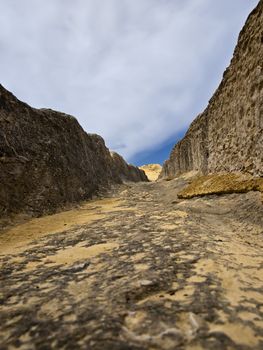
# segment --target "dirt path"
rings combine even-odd
[[[186,349],[190,350],[207,349],[263,349],[263,207],[258,193],[236,194],[221,196],[211,196],[188,200],[178,200],[176,194],[185,183],[183,179],[166,182],[138,184],[122,186],[111,195],[115,198],[88,204],[75,212],[63,213],[62,217],[39,219],[15,230],[11,242],[6,233],[0,234],[0,304],[0,349],[127,349]],[[27,240],[19,240],[19,231],[29,232]]]

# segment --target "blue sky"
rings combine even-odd
[[[229,64],[238,35],[249,13],[258,4],[257,0],[223,0],[217,1],[203,0],[24,0],[0,0],[0,63],[1,83],[19,98],[37,108],[52,108],[76,116],[82,126],[87,132],[100,134],[105,139],[107,146],[123,155],[127,160],[137,164],[161,162],[167,158],[174,143],[182,136],[192,120],[206,107],[209,99],[220,81],[224,70]]]

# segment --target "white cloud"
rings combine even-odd
[[[36,107],[49,107],[75,115],[87,132],[96,132],[104,137],[108,146],[114,148],[128,158],[141,151],[155,147],[186,127],[190,122],[204,107],[220,80],[224,69],[229,62],[238,34],[248,14],[258,1],[230,0],[213,1],[209,0],[47,0],[0,0],[0,64],[1,82],[21,99]]]

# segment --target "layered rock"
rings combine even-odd
[[[74,117],[48,109],[35,109],[20,101],[0,85],[0,216],[22,212],[31,213],[35,215],[51,212],[66,204],[88,199],[113,183],[122,183],[123,172],[116,164],[104,142],[100,136],[86,133]],[[143,171],[127,165],[126,178],[131,181],[147,180]]]
[[[204,174],[225,171],[239,171],[251,173],[252,175],[263,176],[263,31],[263,1],[261,0],[249,17],[239,36],[238,42],[230,65],[224,73],[222,82],[211,99],[205,111],[194,120],[184,138],[173,148],[169,160],[165,162],[160,177],[173,177],[188,171],[196,170]]]

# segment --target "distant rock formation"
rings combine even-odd
[[[125,161],[119,154],[115,152],[111,152],[111,154],[114,164],[116,171],[117,176],[120,176],[122,181],[130,181],[135,182],[144,181],[148,181],[148,179],[144,171],[139,169],[139,168],[125,162]]]
[[[122,158],[118,156],[121,161],[121,165],[116,161],[117,155],[112,157],[103,140],[100,136],[86,133],[74,117],[48,109],[35,109],[20,101],[0,85],[0,213],[0,217],[14,213],[24,212],[36,215],[53,212],[54,210],[67,204],[89,199],[100,191],[107,188],[114,183],[121,183],[123,179],[131,181],[148,181],[144,172],[135,167],[126,164]]]
[[[156,181],[158,178],[162,169],[162,166],[159,164],[149,164],[141,166],[139,168],[144,171],[150,181]]]
[[[263,30],[263,0],[260,0],[258,5],[249,16],[245,25],[240,34],[231,63],[224,73],[222,82],[211,99],[205,111],[194,120],[185,136],[173,149],[168,160],[164,164],[160,178],[173,177],[188,171],[195,170],[205,174],[225,171],[229,172],[236,171],[247,172],[257,176],[263,176]]]

